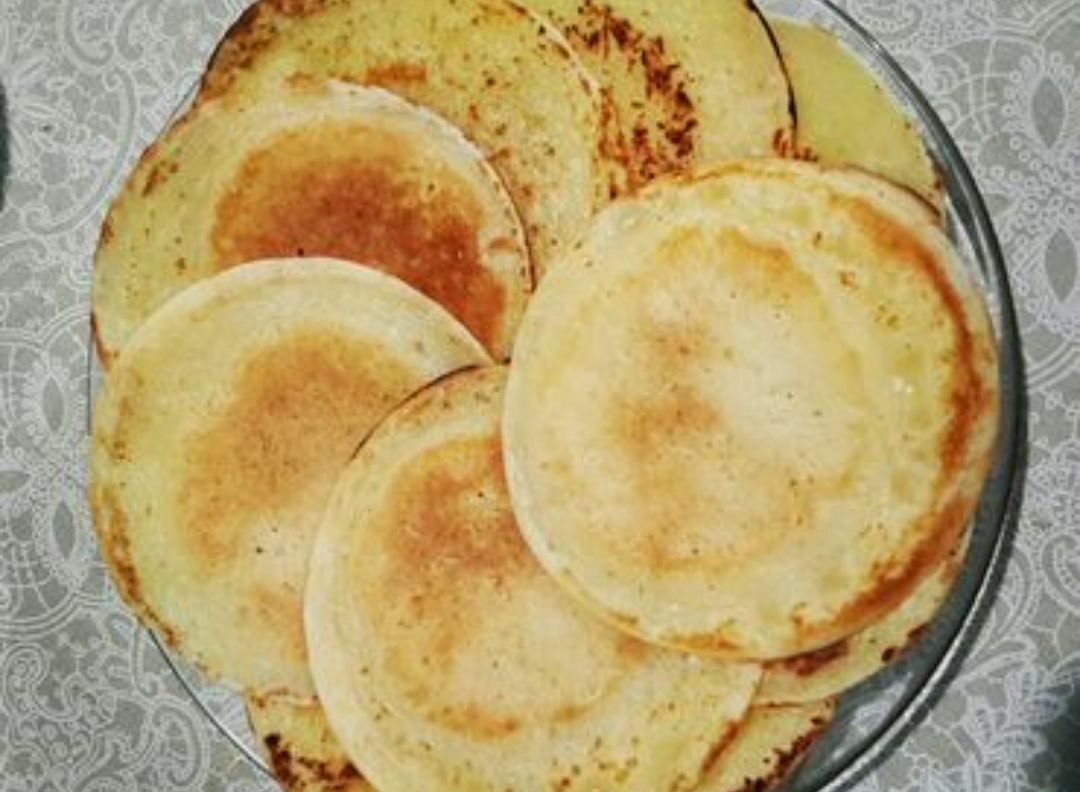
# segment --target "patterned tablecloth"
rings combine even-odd
[[[206,720],[117,599],[99,562],[84,498],[88,381],[86,349],[90,261],[105,204],[144,147],[192,85],[219,35],[244,6],[243,0],[0,0],[0,82],[7,132],[0,147],[3,178],[0,208],[0,790],[274,790]],[[848,6],[891,49],[930,98],[964,151],[989,204],[1009,265],[1023,332],[1030,406],[1030,443],[1019,527],[995,603],[957,678],[918,728],[857,790],[1080,790],[1080,265],[1080,4],[1074,0],[869,0]]]

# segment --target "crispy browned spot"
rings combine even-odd
[[[740,730],[740,723],[736,722],[727,726],[719,737],[709,748],[700,766],[700,774],[703,779],[708,775],[724,753],[734,741],[738,735]]]
[[[812,729],[800,735],[792,744],[785,748],[775,748],[772,753],[776,760],[767,776],[751,779],[747,779],[745,784],[740,788],[739,792],[765,792],[779,785],[795,768],[804,757],[824,729],[827,724],[827,720],[815,720]]]
[[[427,67],[421,63],[412,63],[404,61],[394,61],[373,66],[367,69],[364,75],[363,82],[369,85],[375,85],[389,88],[398,85],[421,82],[425,81],[427,77]]]
[[[607,176],[607,199],[612,200],[623,194],[630,192],[635,185],[637,178],[634,174],[628,143],[620,122],[610,88],[602,86],[600,90],[600,120],[601,134],[598,150],[602,160],[614,164]]]
[[[816,650],[785,659],[777,663],[787,670],[799,676],[807,676],[812,674],[836,660],[846,655],[850,649],[849,642],[845,639]]]
[[[640,77],[642,94],[652,109],[661,108],[662,121],[650,121],[643,113],[639,118],[621,118],[624,129],[633,131],[628,139],[607,141],[609,155],[620,145],[628,147],[633,183],[641,184],[665,173],[687,169],[695,152],[698,120],[695,107],[687,91],[687,79],[680,64],[667,51],[662,37],[647,35],[633,26],[630,21],[618,15],[606,4],[585,0],[577,9],[577,15],[563,26],[563,31],[574,48],[613,61],[621,55],[621,66]]]
[[[319,759],[296,752],[276,732],[265,736],[263,741],[270,759],[271,768],[275,776],[283,786],[291,792],[301,792],[308,789],[317,789],[329,792],[359,787],[363,778],[353,765],[343,756],[331,759]]]
[[[272,37],[273,27],[264,21],[264,2],[256,2],[245,9],[222,38],[211,57],[200,88],[198,103],[212,98],[224,92],[235,79],[236,73],[250,67],[258,51],[265,47]]]
[[[218,268],[263,257],[327,255],[368,264],[400,278],[443,305],[491,349],[498,335],[506,302],[503,286],[484,265],[477,235],[482,210],[468,185],[448,168],[434,163],[402,138],[346,123],[325,123],[319,126],[284,133],[248,157],[218,205],[212,239]]]
[[[140,581],[133,562],[126,516],[111,488],[99,486],[92,489],[90,501],[93,523],[98,535],[102,551],[111,563],[108,566],[113,575],[114,582],[124,599],[130,603],[139,602],[141,593]]]
[[[104,246],[109,244],[115,236],[115,232],[112,223],[111,212],[103,220],[99,236],[99,246]]]
[[[299,331],[248,359],[230,389],[232,396],[228,407],[188,443],[186,450],[188,475],[180,491],[179,506],[192,552],[209,570],[231,562],[239,552],[254,553],[249,533],[264,530],[294,532],[309,531],[314,527],[278,524],[289,505],[319,501],[329,490],[337,474],[354,452],[358,443],[380,417],[412,389],[412,376],[394,359],[372,346],[322,330]]]
[[[338,0],[260,0],[248,7],[226,33],[213,54],[204,76],[198,99],[198,103],[223,93],[234,82],[237,72],[249,70],[256,58],[274,39],[278,32],[296,18],[313,15]]]
[[[92,311],[90,318],[91,338],[97,358],[105,369],[108,370],[114,361],[114,357],[105,344],[101,334],[100,325],[98,320],[96,311]]]
[[[719,653],[742,652],[745,648],[743,642],[737,639],[732,639],[726,636],[724,627],[708,633],[682,635],[677,636],[678,645],[681,649],[706,653]]]
[[[269,10],[280,16],[288,17],[309,15],[316,12],[329,5],[332,0],[261,0],[262,4]]]
[[[169,177],[177,172],[179,166],[177,161],[173,160],[158,160],[151,168],[143,184],[141,194],[144,198],[150,194],[160,186],[166,182]]]

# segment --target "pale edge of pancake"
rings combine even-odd
[[[764,792],[782,783],[799,765],[830,721],[835,709],[835,700],[822,700],[800,704],[770,705],[756,697],[743,720],[718,744],[708,770],[695,788],[702,792]],[[374,789],[355,768],[333,734],[319,703],[296,703],[280,697],[249,697],[245,700],[249,718],[260,752],[281,784],[290,792],[370,792]]]
[[[913,191],[941,215],[944,205],[943,187],[940,174],[917,130],[895,99],[879,82],[873,72],[829,30],[779,15],[768,14],[766,20],[776,40],[793,92],[796,111],[795,156],[819,160],[831,164],[848,164],[861,167]]]
[[[917,642],[947,598],[962,567],[971,533],[970,526],[963,538],[937,567],[900,605],[876,622],[842,641],[812,653],[766,664],[766,672],[755,698],[756,703],[772,705],[806,703],[838,695],[875,674],[899,658]]]
[[[969,347],[971,372],[977,381],[972,385],[978,393],[965,393],[961,411],[974,410],[961,447],[963,456],[945,493],[945,501],[934,505],[946,519],[942,536],[917,554],[905,568],[904,587],[892,591],[878,601],[877,610],[865,612],[858,627],[870,623],[898,603],[946,554],[962,530],[984,480],[992,452],[997,406],[996,358],[990,321],[972,277],[963,267],[936,225],[935,213],[916,196],[874,176],[852,168],[829,169],[796,161],[758,161],[727,164],[706,170],[681,181],[692,182],[709,179],[728,171],[758,173],[767,178],[787,178],[789,174],[813,174],[840,195],[869,202],[878,212],[909,231],[925,251],[936,257],[933,278],[940,278],[951,297]],[[577,581],[569,576],[563,560],[541,539],[534,535],[537,529],[511,447],[508,442],[508,464],[510,485],[526,536],[546,567],[572,592],[622,628],[656,641],[678,643],[674,637],[640,632],[634,622],[597,606]],[[512,371],[506,423],[509,438],[525,419],[514,390],[523,380],[513,375],[521,370],[519,365]],[[538,311],[529,310],[520,339],[537,331],[547,320],[537,319]],[[621,208],[604,214],[608,233],[622,222],[632,223]],[[640,196],[649,196],[656,190],[671,190],[670,184],[659,184],[645,189]],[[885,244],[906,244],[905,240],[882,239]],[[533,308],[543,304],[543,291],[532,304]]]
[[[450,4],[432,4],[424,0],[368,0],[344,4],[317,0],[289,5],[263,0],[249,7],[222,39],[205,72],[196,103],[225,93],[264,94],[295,73],[381,86],[429,107],[462,129],[483,151],[503,177],[523,219],[538,278],[555,257],[576,239],[592,213],[618,192],[627,179],[618,125],[611,102],[557,29],[533,11],[511,0],[459,0]]]
[[[534,564],[524,545],[513,553],[527,565],[522,571],[491,570],[492,579],[477,577],[477,586],[494,585],[498,598],[522,595],[538,621],[521,639],[529,643],[566,619],[581,633],[585,652],[602,636],[606,652],[612,652],[631,664],[615,678],[616,689],[580,713],[577,702],[542,702],[559,708],[535,723],[496,711],[476,733],[440,720],[465,706],[438,699],[439,676],[424,682],[435,687],[420,703],[407,703],[399,682],[379,681],[392,672],[367,621],[360,604],[362,577],[356,566],[391,564],[377,539],[355,533],[401,471],[425,455],[475,437],[497,438],[503,370],[475,369],[441,380],[406,403],[380,426],[339,481],[316,540],[306,594],[305,623],[315,679],[330,724],[356,765],[378,787],[392,791],[448,785],[462,789],[499,789],[548,779],[560,789],[609,788],[644,790],[660,786],[686,789],[694,784],[750,702],[758,681],[756,665],[720,663],[659,650],[624,637],[583,613],[557,589]],[[485,571],[502,544],[460,547],[454,557]],[[483,692],[468,703],[469,722],[484,718]],[[475,504],[502,509],[480,490]],[[418,663],[443,669],[444,661],[426,656]],[[568,609],[552,623],[553,610]],[[511,726],[493,718],[513,717]],[[525,683],[537,685],[534,670]]]
[[[223,260],[212,239],[228,198],[250,155],[273,143],[276,137],[322,123],[356,125],[393,135],[429,138],[425,152],[439,152],[443,164],[461,184],[467,186],[482,211],[476,219],[476,277],[489,277],[499,286],[502,303],[490,338],[483,338],[496,358],[507,358],[533,279],[523,228],[498,173],[460,130],[433,112],[382,89],[296,78],[281,86],[277,92],[252,103],[239,96],[203,102],[186,113],[145,150],[112,203],[103,222],[93,267],[92,335],[99,359],[107,369],[133,332],[159,306],[178,291],[241,261]],[[435,284],[442,273],[417,268],[409,277],[417,288]],[[296,255],[293,249],[260,251],[260,255]],[[462,307],[480,296],[460,295]],[[372,260],[358,262],[385,269],[384,262]],[[421,150],[404,155],[415,161]],[[308,250],[308,255],[321,255],[328,251]]]
[[[293,679],[292,683],[238,680],[207,658],[205,649],[193,648],[186,620],[194,619],[214,630],[212,615],[223,608],[210,606],[203,614],[183,616],[184,628],[162,611],[180,609],[172,589],[177,585],[196,585],[194,579],[161,579],[164,565],[194,563],[171,552],[165,559],[153,548],[162,544],[161,520],[177,520],[168,470],[183,462],[182,456],[152,462],[132,458],[142,444],[126,427],[132,420],[151,422],[148,431],[169,429],[162,425],[162,414],[170,409],[185,411],[185,393],[148,390],[144,372],[168,372],[169,378],[199,371],[192,385],[210,393],[210,402],[229,403],[229,393],[217,391],[204,366],[212,351],[203,346],[198,356],[182,361],[163,358],[171,339],[190,347],[191,316],[200,314],[199,333],[215,333],[212,316],[234,301],[283,300],[307,299],[306,312],[318,308],[318,322],[329,316],[333,326],[354,327],[366,344],[384,331],[386,352],[398,354],[404,372],[416,382],[396,398],[402,398],[448,370],[490,361],[478,343],[441,307],[390,276],[346,262],[324,259],[270,260],[231,270],[181,292],[152,316],[137,332],[126,354],[109,374],[94,404],[88,492],[94,527],[104,562],[122,599],[145,624],[211,678],[224,681],[249,692],[266,693],[285,689],[302,698],[309,693],[300,677],[308,679],[307,668],[275,670],[274,677]],[[237,348],[235,328],[226,328],[213,337],[213,343],[222,343],[227,361],[264,341],[247,339],[247,346]],[[367,318],[353,310],[354,302],[392,312],[396,322],[374,329],[375,313]],[[288,327],[259,328],[257,312],[244,320],[277,339]],[[250,662],[260,668],[259,677],[273,665],[257,654]],[[197,411],[187,411],[184,420],[189,429],[201,419]],[[139,403],[157,404],[162,412],[140,413]],[[247,667],[248,661],[231,653],[229,666]],[[335,308],[341,314],[328,314],[327,295],[339,301]],[[422,346],[411,345],[409,338],[425,332]],[[318,292],[324,298],[312,303],[312,292]]]

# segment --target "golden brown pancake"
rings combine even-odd
[[[282,81],[296,74],[383,87],[433,110],[464,131],[501,173],[524,223],[539,276],[553,256],[573,242],[592,213],[624,178],[612,115],[597,86],[557,30],[512,0],[307,0],[300,2],[261,0],[250,7],[222,40],[206,72],[198,101],[225,94],[250,98],[274,97]]]
[[[332,728],[358,769],[381,791],[549,789],[635,792],[690,789],[746,709],[759,678],[758,665],[729,663],[651,647],[608,626],[580,607],[537,564],[517,530],[505,488],[499,434],[505,370],[492,368],[468,370],[434,384],[402,406],[376,430],[340,479],[318,532],[305,599],[305,624],[315,682]]]
[[[831,720],[835,707],[832,700],[814,702],[800,705],[772,706],[759,705],[755,697],[755,702],[733,736],[730,743],[698,787],[699,792],[765,792],[778,786],[795,770]]]
[[[251,725],[261,752],[278,781],[289,792],[372,792],[373,788],[358,772],[345,755],[330,729],[320,704],[316,702],[298,703],[280,696],[247,697],[246,704]]]
[[[93,305],[99,354],[108,365],[145,318],[172,295],[191,284],[237,264],[270,257],[330,256],[367,264],[399,277],[446,307],[498,358],[506,357],[531,284],[528,252],[516,211],[498,177],[476,148],[444,120],[387,92],[342,84],[295,80],[261,102],[250,104],[231,98],[205,102],[184,117],[147,151],[110,209],[95,258]]]
[[[855,165],[886,177],[911,189],[940,211],[943,204],[942,186],[933,162],[920,136],[895,100],[879,83],[872,72],[831,33],[818,27],[770,15],[768,22],[778,44],[794,97],[797,116],[795,140],[798,155],[833,164]]]
[[[735,658],[780,658],[824,647],[873,622],[901,602],[953,547],[968,521],[984,479],[993,443],[997,407],[994,338],[979,292],[927,206],[907,191],[863,172],[788,160],[729,162],[683,182],[660,183],[600,213],[579,248],[560,262],[533,297],[518,335],[508,386],[504,429],[508,482],[518,523],[541,564],[575,595],[612,623],[649,641]]]
[[[477,342],[442,308],[391,276],[351,263],[327,259],[292,259],[253,263],[200,282],[169,301],[140,328],[109,375],[95,405],[89,491],[94,524],[106,563],[122,596],[146,624],[207,673],[256,695],[280,691],[299,698],[313,695],[301,625],[301,600],[312,536],[334,481],[372,427],[406,396],[444,373],[489,360]]]
[[[642,183],[667,172],[682,172],[698,166],[732,158],[775,154],[790,146],[793,133],[788,82],[772,41],[754,5],[743,0],[671,0],[661,4],[644,0],[527,0],[528,6],[552,19],[612,98],[630,164],[631,182]]]
[[[841,641],[805,655],[799,655],[766,665],[766,673],[755,699],[758,703],[775,704],[811,702],[840,694],[871,676],[898,658],[918,640],[946,599],[962,566],[968,539],[967,534],[904,601],[877,621]]]

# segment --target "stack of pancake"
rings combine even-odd
[[[242,691],[270,766],[288,789],[452,792],[763,789],[782,780],[827,725],[837,696],[896,657],[932,618],[962,564],[967,528],[991,458],[997,409],[995,339],[977,288],[943,232],[940,186],[918,136],[870,75],[829,33],[761,15],[743,0],[654,4],[636,0],[259,0],[229,31],[211,59],[194,104],[145,151],[106,215],[94,266],[93,339],[107,378],[94,407],[89,499],[104,558],[120,593],[143,622],[200,669]]]

